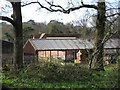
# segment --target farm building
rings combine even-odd
[[[120,56],[119,53],[120,55],[120,39],[116,38],[111,38],[113,39],[109,39],[105,44],[104,49],[104,57],[107,62],[106,61],[107,64],[112,63],[114,63],[118,56]]]
[[[0,40],[0,42],[2,45],[2,51],[1,49],[2,53],[2,63],[3,69],[5,67],[9,67],[9,65],[12,65],[13,61],[13,43],[8,41],[2,40]]]
[[[86,62],[86,58],[88,57],[88,51],[91,51],[94,47],[93,43],[86,39],[81,39],[79,36],[81,35],[71,34],[67,34],[69,35],[63,34],[48,34],[42,33],[39,39],[29,39],[26,43],[23,48],[24,48],[24,54],[26,58],[24,59],[27,60],[28,58],[28,62],[31,58],[32,60],[31,62],[37,61],[42,62],[46,61],[45,60],[45,58],[49,58],[50,61],[51,59],[52,58],[60,58],[65,61],[74,60],[75,60],[76,63],[82,63]],[[120,52],[120,48],[119,43],[120,39],[110,39],[105,43],[104,48],[104,60],[110,61],[111,59],[111,57],[115,56],[118,51]]]
[[[86,49],[92,49],[93,47],[93,46],[90,42],[86,40],[76,39],[29,39],[24,46],[24,54],[30,56],[34,57],[34,59],[40,62],[45,62],[41,60],[45,60],[43,59],[47,57],[51,60],[51,58],[60,58],[65,61],[74,60],[76,60],[77,63],[81,63],[79,62],[83,60],[82,59],[81,57],[84,52],[85,55],[84,51],[83,53],[80,51],[84,50],[83,51]]]

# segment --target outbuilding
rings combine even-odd
[[[0,43],[2,47],[0,48],[1,50],[0,51],[2,54],[1,53],[2,57],[1,55],[2,59],[2,64],[1,62],[2,66],[3,69],[7,67],[11,67],[13,64],[13,47],[14,47],[13,43],[5,40],[0,40]]]
[[[115,63],[118,57],[119,55],[120,57],[120,39],[116,38],[112,38],[107,41],[106,42],[104,46],[104,58],[106,59],[104,59],[106,63],[107,64],[111,63]]]
[[[85,53],[80,52],[86,49],[90,49],[89,50],[93,48],[92,42],[91,44],[88,40],[76,39],[29,39],[26,43],[23,48],[24,48],[24,54],[26,58],[25,57],[25,61],[26,59],[28,60],[32,59],[32,62],[36,61],[43,62],[46,60],[45,58],[49,59],[48,58],[50,59],[48,60],[53,60],[50,58],[60,58],[65,61],[74,60],[76,60],[77,63],[80,63],[82,60],[81,55]]]

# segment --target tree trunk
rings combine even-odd
[[[120,40],[120,15],[118,17],[118,37]],[[120,2],[119,0],[118,6],[119,10],[118,8],[119,15],[120,13]],[[120,55],[120,50],[118,50],[118,55]],[[120,41],[118,41],[118,45],[120,45]]]
[[[14,30],[15,37],[14,42],[14,67],[18,72],[23,66],[23,42],[22,27],[22,22],[21,7],[21,2],[11,2],[13,9],[13,17],[12,15],[13,19],[14,23],[15,23]]]
[[[118,72],[120,72],[120,65],[119,67],[120,63],[120,51],[118,48],[117,50],[117,54],[118,66]],[[118,17],[118,39],[120,39],[120,15]],[[118,6],[119,10],[118,8],[119,14],[120,12],[120,2],[119,0]],[[120,40],[118,40],[118,45],[120,45]],[[118,82],[120,82],[120,79],[118,77]],[[120,88],[119,84],[118,83],[118,88]],[[119,73],[118,75],[120,76]],[[119,46],[117,47],[119,48]]]
[[[105,27],[105,19],[106,21],[105,15],[105,11],[106,13],[105,8],[105,0],[102,1],[104,2],[102,2],[99,0],[98,1],[98,8],[97,13],[98,13],[97,17],[96,26],[97,31],[96,32],[96,37],[95,46],[95,50],[98,50],[98,52],[97,52],[95,60],[96,60],[95,63],[94,68],[98,70],[104,70],[103,61],[103,55],[104,47],[102,42],[104,37]]]

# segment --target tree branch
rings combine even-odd
[[[120,8],[110,8],[105,11],[114,10],[119,10]]]
[[[82,4],[84,5],[81,6],[70,8],[67,10],[65,11],[68,12],[69,12],[77,10],[81,8],[92,8],[97,10],[98,9],[97,6],[93,5]]]
[[[72,10],[73,11],[77,10],[81,8],[85,8],[83,7],[88,8],[98,9],[97,6],[93,5],[83,4],[82,2],[82,5],[75,7],[67,9],[65,9],[59,5],[54,5],[54,4],[49,2],[45,0],[50,6],[51,7],[46,7],[44,6],[39,2],[38,1],[34,2],[27,3],[23,5],[21,5],[22,7],[32,4],[36,4],[34,3],[39,4],[40,7],[45,9],[51,12],[57,12],[57,11],[69,14]],[[53,9],[54,7],[57,8],[59,9]]]
[[[2,20],[6,21],[10,23],[14,26],[15,26],[15,25],[14,21],[10,18],[5,16],[0,16],[0,20]]]
[[[111,17],[116,15],[120,16],[120,13],[115,13],[113,14],[105,16],[108,17],[106,18]]]
[[[51,9],[44,6],[39,2],[37,1],[35,2],[31,2],[20,6],[22,6],[22,7],[32,4],[39,4],[40,7],[52,12],[53,12]]]

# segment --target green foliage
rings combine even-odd
[[[55,20],[51,20],[48,24],[44,23],[38,23],[33,21],[35,20],[29,20],[28,22],[24,22],[23,25],[23,35],[24,41],[25,43],[26,39],[31,38],[31,35],[33,35],[37,38],[39,38],[41,33],[52,34],[59,34],[61,33],[66,34],[71,33],[76,34],[74,33],[80,34],[80,37],[83,38],[89,38],[89,39],[93,37],[95,33],[93,29],[92,31],[92,28],[84,28],[81,26],[75,26],[71,23],[64,24],[61,22],[59,22]],[[9,39],[12,40],[13,37],[14,39],[14,34],[12,25],[6,24],[2,24],[2,28],[3,30],[2,35],[4,36],[1,36],[5,39]],[[5,34],[6,33],[8,34]]]
[[[21,70],[22,75],[24,75],[29,78],[34,77],[38,77],[44,81],[47,82],[52,82],[50,81],[55,82],[56,82],[60,81],[58,82],[64,81],[66,82],[67,81],[69,82],[70,80],[70,82],[78,80],[79,80],[83,79],[80,77],[84,77],[90,73],[86,70],[85,69],[81,69],[81,68],[78,64],[78,66],[73,64],[69,64],[63,65],[57,63],[47,62],[46,63],[36,64],[36,65],[34,64],[30,65],[27,67],[22,71]]]
[[[55,34],[56,33],[66,33],[66,30],[64,24],[55,20],[51,20],[48,24],[47,27],[49,31],[49,33]]]
[[[34,30],[33,28],[29,27],[24,27],[23,30],[23,40],[24,44],[28,39],[30,39]]]
[[[13,42],[14,41],[14,37],[9,33],[7,32],[4,34],[5,36],[8,40],[9,41]]]
[[[82,65],[76,65],[72,63],[67,63],[64,65],[59,64],[61,63],[48,62],[39,64],[38,63],[30,64],[26,67],[18,74],[17,74],[13,72],[3,72],[1,77],[3,81],[1,81],[11,87],[17,87],[26,88],[24,87],[31,88],[93,88],[91,89],[100,88],[117,88],[118,86],[118,65],[116,64],[112,64],[105,67],[105,70],[107,71],[99,71],[101,72],[95,71],[91,71],[86,68],[86,66]]]

